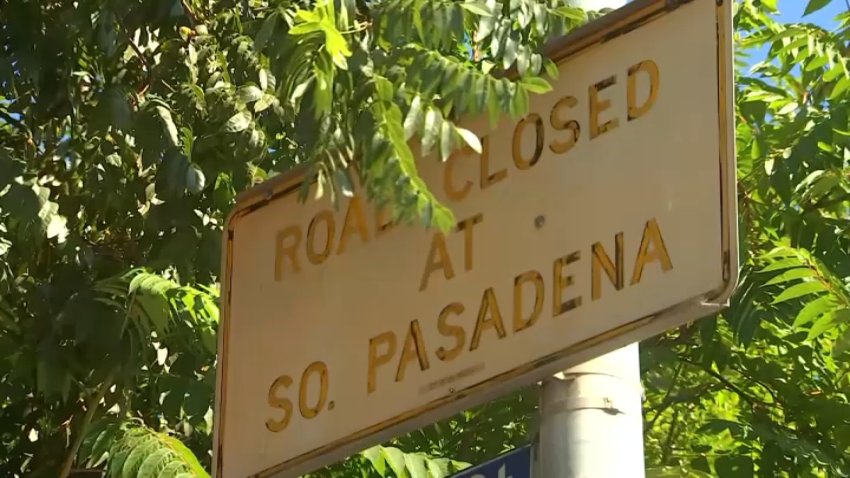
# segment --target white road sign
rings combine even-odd
[[[298,175],[280,177],[244,194],[227,224],[215,426],[215,477],[296,476],[356,452],[379,441],[488,400],[577,363],[723,308],[736,283],[738,268],[731,88],[731,1],[695,0],[668,10],[666,0],[641,0],[574,34],[551,51],[562,72],[551,93],[531,97],[530,114],[520,121],[505,117],[494,131],[485,119],[464,124],[483,138],[483,154],[465,150],[443,164],[433,157],[417,162],[421,175],[440,200],[454,211],[458,226],[447,234],[417,226],[390,226],[359,193],[336,210],[327,199],[297,202]]]

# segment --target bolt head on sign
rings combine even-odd
[[[440,201],[452,210],[457,221],[448,231],[392,223],[387,212],[370,204],[359,187],[335,209],[328,197],[298,202],[299,173],[284,175],[242,195],[226,226],[215,428],[214,471],[215,477],[298,476],[404,432],[494,398],[576,364],[722,309],[735,286],[738,268],[732,111],[731,0],[694,0],[670,9],[665,0],[638,0],[557,42],[547,51],[561,70],[549,93],[530,96],[528,114],[520,119],[505,115],[492,127],[485,116],[465,118],[460,125],[478,136],[481,149],[463,148],[445,162],[421,155],[415,141],[411,147],[421,177]]]

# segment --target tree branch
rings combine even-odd
[[[849,200],[850,200],[850,192],[831,199],[828,198],[828,196],[823,198],[819,201],[804,208],[804,212],[811,212],[816,210],[825,208],[833,206]]]
[[[132,50],[141,63],[145,71],[146,77],[145,83],[138,92],[139,95],[144,95],[150,87],[153,81],[153,72],[148,62],[140,48],[136,44],[130,34],[123,20],[118,12],[113,11],[121,30],[124,34],[129,45]]]
[[[677,426],[679,423],[678,419],[680,410],[676,409],[672,418],[669,430],[663,446],[661,464],[666,465],[670,455],[672,443],[674,438],[677,431]]]
[[[186,0],[181,0],[181,5],[189,21],[190,25],[193,29],[198,22],[197,18],[193,12],[188,5]]]
[[[701,366],[687,359],[679,359],[684,362],[699,368],[720,382],[729,389],[740,396],[753,406],[757,405],[770,408],[775,407],[775,404],[771,404],[763,401],[749,394],[731,382],[720,374],[714,371]]]
[[[670,403],[668,403],[670,395],[677,384],[681,373],[684,367],[684,363],[681,361],[677,367],[670,385],[666,391],[659,408],[647,427],[647,431],[651,430],[662,413],[669,407]]]
[[[75,438],[65,458],[60,471],[59,478],[68,478],[80,447],[88,431],[89,426],[100,403],[113,383],[115,370],[113,369],[99,387],[96,392],[87,403],[86,412],[81,421]]]

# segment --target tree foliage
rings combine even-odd
[[[0,472],[3,476],[70,476],[85,459],[76,457],[86,435],[106,420],[142,420],[145,430],[167,430],[185,442],[205,466],[209,466],[218,280],[221,226],[237,192],[293,167],[305,168],[308,177],[334,198],[350,194],[355,182],[362,185],[371,199],[393,211],[395,219],[445,227],[452,222],[451,212],[436,202],[418,175],[408,141],[417,135],[436,161],[466,143],[478,149],[477,140],[456,124],[461,115],[522,115],[530,94],[547,91],[548,84],[540,75],[552,65],[539,54],[542,43],[585,19],[582,13],[555,0],[453,0],[313,1],[85,0],[80,2],[11,0],[0,6],[0,250],[0,418],[3,448]],[[135,443],[150,451],[159,439]],[[106,453],[107,464],[120,456]]]
[[[645,415],[650,456],[653,464],[690,467],[719,477],[782,476],[846,476],[850,471],[846,453],[850,444],[846,338],[850,249],[848,238],[850,133],[848,120],[850,13],[839,14],[834,30],[806,22],[783,25],[773,18],[778,8],[792,7],[788,2],[745,0],[736,5],[736,41],[740,64],[736,74],[737,136],[742,271],[739,289],[727,311],[644,344],[644,374],[649,400]],[[825,7],[830,1],[807,1],[807,14]],[[767,58],[748,67],[748,54],[760,50]]]
[[[326,194],[339,199],[361,184],[370,199],[389,208],[397,219],[441,227],[453,223],[451,211],[436,202],[419,176],[408,141],[418,139],[430,160],[444,159],[459,146],[481,147],[457,122],[463,116],[523,115],[530,95],[549,91],[545,76],[556,74],[540,48],[548,40],[587,20],[587,15],[556,0],[209,0],[82,0],[77,2],[9,0],[0,7],[0,359],[0,471],[3,476],[81,476],[92,467],[115,476],[203,476],[209,468],[221,226],[237,192],[296,166]],[[850,435],[847,353],[850,312],[850,223],[850,123],[848,119],[850,15],[842,14],[834,31],[809,23],[779,24],[774,13],[792,0],[740,0],[736,2],[736,105],[742,280],[729,310],[642,343],[647,461],[651,476],[790,477],[847,476]],[[528,441],[535,433],[536,389],[526,389],[375,447],[312,476],[439,477]],[[749,69],[744,55],[757,49],[768,58]],[[810,0],[807,12],[825,7],[830,0]]]
[[[201,478],[209,476],[192,452],[179,440],[168,434],[155,431],[136,420],[129,420],[125,422],[104,420],[94,429],[89,432],[78,454],[86,467],[92,468],[99,466],[108,461],[107,473],[111,476],[118,476],[132,478]]]

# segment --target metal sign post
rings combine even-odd
[[[538,438],[536,476],[566,478],[641,478],[645,476],[644,466],[640,376],[638,350],[638,343],[628,346],[571,368],[544,382],[540,397],[540,426]]]

